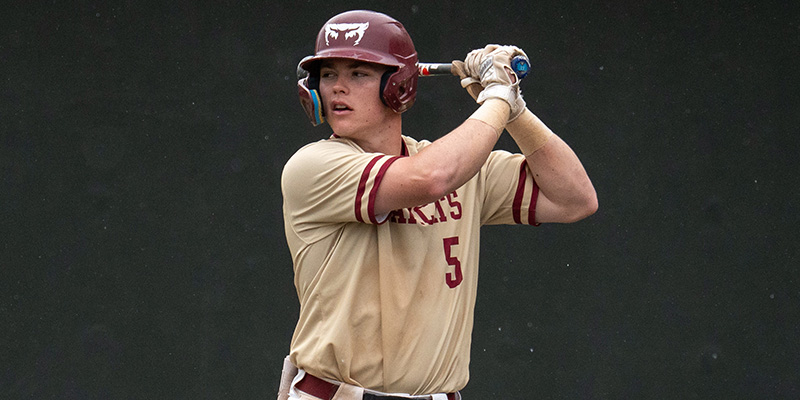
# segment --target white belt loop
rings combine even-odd
[[[432,399],[433,400],[448,400],[447,397],[448,396],[444,393],[439,393],[431,395]]]
[[[295,387],[298,382],[300,382],[307,373],[302,369],[298,369],[297,374],[292,381],[289,390],[289,400],[300,399],[299,390]]]

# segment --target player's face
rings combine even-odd
[[[380,131],[387,119],[391,118],[396,115],[391,109],[383,104],[380,99],[380,86],[381,78],[387,67],[375,64],[343,59],[331,59],[322,62],[320,72],[320,92],[326,119],[336,134],[340,136],[356,139]]]

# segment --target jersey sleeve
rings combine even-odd
[[[284,200],[284,215],[291,223],[295,231],[299,235],[325,225],[353,222],[376,224],[382,224],[388,215],[380,216],[375,214],[374,207],[377,190],[388,167],[399,157],[375,153],[364,153],[345,142],[334,139],[329,139],[305,146],[292,156],[283,169],[281,183]]]
[[[483,207],[481,213],[481,223],[487,225],[510,224],[521,224],[538,226],[535,213],[539,189],[523,155],[510,153],[506,151],[499,150],[492,153],[483,168],[483,182],[484,192]]]

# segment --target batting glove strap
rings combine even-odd
[[[508,123],[513,122],[519,118],[527,109],[526,103],[520,91],[517,94],[516,100],[516,105],[511,107],[512,112],[509,118]]]
[[[518,102],[521,97],[518,84],[512,85],[507,85],[496,83],[492,83],[487,86],[478,96],[477,102],[482,105],[487,99],[494,98],[505,101],[510,106],[510,116],[515,119],[517,117],[522,113],[525,107],[524,105],[524,101]]]

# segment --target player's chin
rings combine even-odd
[[[340,115],[332,115],[326,118],[328,123],[331,127],[334,133],[342,137],[348,137],[353,135],[351,134],[359,129],[354,122],[352,118],[348,118]]]
[[[336,123],[344,125],[347,124],[353,124],[360,119],[359,114],[352,110],[340,110],[329,113],[326,117],[327,119]]]

